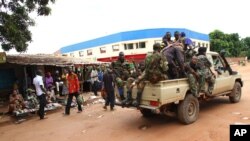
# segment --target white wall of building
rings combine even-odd
[[[119,52],[122,51],[123,51],[125,55],[142,54],[146,54],[147,52],[151,52],[153,49],[153,44],[157,42],[161,43],[162,42],[162,38],[148,38],[146,39],[132,40],[120,42],[98,46],[90,48],[79,50],[76,51],[63,54],[63,55],[68,56],[80,57],[85,59],[96,60],[100,58],[104,58],[118,56]],[[195,44],[195,46],[206,47],[207,47],[209,51],[209,42],[195,39],[191,39]],[[125,43],[127,45],[129,44],[133,44],[133,49],[125,49]],[[142,48],[138,48],[137,49],[136,44],[139,44],[139,42],[142,46]],[[145,48],[143,48],[144,42],[145,44]],[[90,53],[91,51],[92,53],[92,54]]]

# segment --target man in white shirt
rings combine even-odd
[[[93,68],[91,72],[91,76],[90,74],[91,77],[92,89],[94,93],[95,96],[97,96],[97,92],[98,82],[98,73],[95,66],[93,66]]]
[[[46,90],[45,90],[42,76],[42,72],[41,70],[37,70],[36,75],[37,76],[33,79],[33,83],[35,87],[37,96],[38,96],[39,102],[39,107],[38,114],[41,120],[44,119],[48,118],[46,117],[44,117],[44,109],[46,105]]]

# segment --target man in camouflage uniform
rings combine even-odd
[[[145,60],[145,69],[142,74],[143,75],[140,75],[136,81],[137,87],[137,94],[136,101],[132,104],[136,107],[140,106],[140,102],[145,84],[145,81],[149,81],[153,84],[154,84],[162,80],[168,79],[166,73],[168,69],[167,62],[166,58],[160,52],[161,48],[161,44],[159,43],[157,43],[153,45],[153,50],[154,50],[152,54],[147,56]]]
[[[130,69],[129,66],[128,62],[126,61],[124,57],[124,53],[122,52],[120,52],[118,58],[118,60],[114,62],[112,62],[112,67],[115,75],[115,79],[116,85],[118,88],[118,90],[121,100],[124,100],[125,99],[124,94],[124,84],[125,82],[123,81],[127,81],[127,78],[128,80],[130,74],[129,69]]]
[[[186,62],[185,65],[185,71],[187,72],[187,76],[191,92],[195,97],[199,97],[198,84],[199,83],[201,79],[199,79],[203,76],[199,76],[198,72],[197,72],[199,68],[198,63],[197,65],[198,59],[196,56],[193,56],[190,62]]]
[[[201,76],[205,76],[201,78],[200,89],[199,87],[200,92],[204,92],[207,96],[211,96],[212,94],[212,92],[214,88],[215,80],[214,76],[215,76],[213,72],[212,72],[210,68],[212,65],[211,63],[206,56],[206,48],[204,47],[200,47],[198,50],[198,63],[200,68],[199,72]],[[208,89],[209,90],[205,91],[205,81],[209,82],[208,83]]]

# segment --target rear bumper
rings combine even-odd
[[[159,107],[156,107],[144,105],[141,105],[138,107],[151,110],[153,112],[158,114],[159,112],[160,114],[160,110]],[[115,105],[120,106],[122,106],[121,102],[115,102]],[[127,108],[137,108],[135,107],[131,105],[131,106],[128,107],[124,106]]]
[[[143,105],[140,105],[140,108],[149,109],[153,112],[159,114],[160,112],[160,111],[159,107],[155,107]]]

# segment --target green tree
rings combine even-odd
[[[227,38],[225,34],[222,31],[218,30],[214,30],[213,32],[209,33],[210,41],[210,47],[212,51],[214,51],[218,52],[223,49],[225,49],[228,53],[229,49],[229,45],[226,39]]]
[[[241,38],[240,37],[238,33],[226,34],[219,30],[214,30],[213,32],[209,33],[210,41],[210,47],[212,51],[214,51],[218,52],[223,49],[225,49],[227,53],[227,56],[231,56],[236,57],[241,56],[247,54],[242,51],[246,51],[245,49],[245,45],[243,41],[239,39]]]
[[[248,49],[250,49],[250,37],[247,37],[243,39],[243,41]]]
[[[29,29],[30,26],[34,26],[35,25],[35,21],[31,18],[30,14],[36,12],[38,16],[47,16],[51,13],[51,9],[48,5],[51,3],[55,3],[55,0],[0,0],[0,42],[3,50],[8,51],[13,48],[18,52],[24,52],[26,51],[28,46],[28,42],[32,42],[32,35]]]
[[[242,39],[243,44],[244,42],[246,55],[249,59],[250,57],[250,37],[245,37],[247,38]]]

